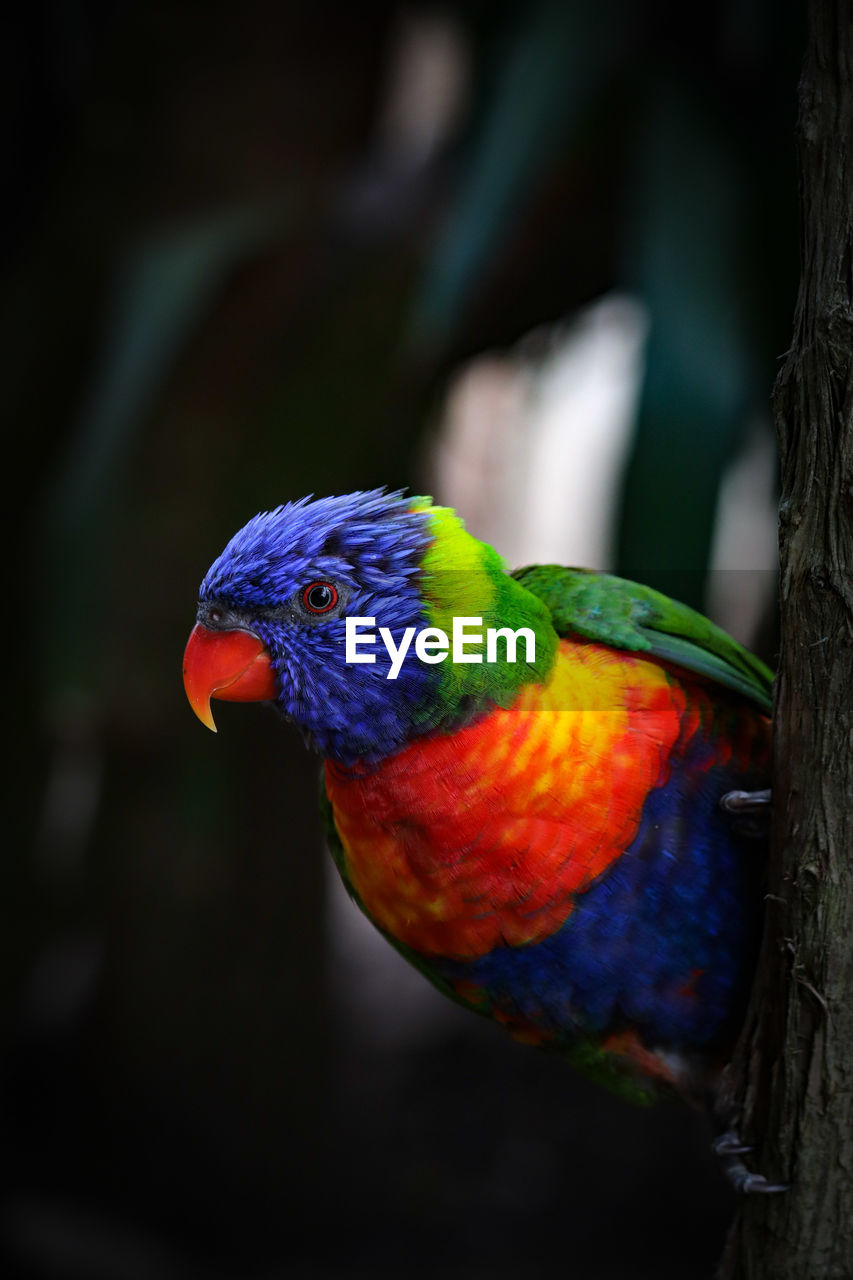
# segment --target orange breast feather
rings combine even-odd
[[[394,937],[423,954],[469,958],[484,954],[502,942],[514,945],[539,941],[559,928],[571,910],[573,897],[625,851],[636,833],[648,790],[665,782],[669,755],[680,736],[689,698],[684,687],[651,661],[589,645],[563,641],[549,683],[524,689],[511,709],[498,709],[468,728],[422,739],[369,771],[326,763],[326,787],[345,854],[347,874],[370,916]],[[698,718],[698,708],[691,706],[689,720]]]

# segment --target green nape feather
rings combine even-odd
[[[561,635],[574,635],[621,649],[645,653],[712,680],[748,698],[768,714],[772,709],[772,671],[718,626],[694,610],[649,587],[595,571],[541,565],[515,570],[513,577],[548,606],[555,629]]]
[[[497,662],[443,662],[437,687],[430,692],[430,704],[423,714],[424,721],[436,723],[436,706],[442,707],[440,722],[448,724],[461,707],[469,717],[475,707],[510,706],[524,683],[545,683],[554,663],[559,643],[546,602],[523,588],[507,570],[502,557],[488,544],[473,537],[466,529],[463,520],[450,508],[432,505],[429,498],[413,499],[412,508],[429,514],[432,541],[422,558],[420,584],[429,625],[451,635],[455,618],[477,618],[483,630],[528,628],[535,637],[535,656],[530,660],[509,661],[502,641]]]

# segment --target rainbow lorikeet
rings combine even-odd
[[[210,699],[269,699],[324,759],[322,798],[333,856],[350,896],[391,943],[447,996],[502,1023],[518,1039],[557,1049],[587,1073],[640,1100],[672,1089],[701,1102],[711,1096],[742,1016],[761,926],[761,847],[720,805],[724,795],[768,787],[771,672],[705,617],[647,587],[588,571],[541,565],[508,573],[495,550],[471,536],[453,511],[398,492],[375,491],[294,503],[257,515],[233,538],[202,580],[197,622],[185,651],[184,682],[194,711],[212,729]],[[455,624],[467,642],[448,652]],[[497,632],[484,648],[471,638]]]

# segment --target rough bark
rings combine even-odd
[[[801,86],[798,136],[802,216],[802,273],[792,348],[785,361],[774,394],[782,473],[780,524],[782,642],[775,708],[774,847],[771,861],[766,936],[750,1014],[731,1071],[731,1092],[743,1107],[742,1133],[757,1144],[753,1165],[770,1177],[791,1183],[785,1195],[747,1197],[733,1226],[721,1272],[729,1280],[849,1280],[853,1275],[853,577],[853,65],[853,5],[850,0],[811,0],[809,37]]]

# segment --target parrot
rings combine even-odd
[[[196,716],[215,732],[210,699],[270,702],[322,759],[320,799],[330,849],[347,893],[388,942],[447,997],[501,1025],[517,1040],[558,1052],[583,1073],[637,1103],[675,1094],[708,1110],[743,1018],[762,931],[765,828],[754,820],[769,800],[772,673],[766,665],[703,615],[650,587],[591,570],[539,564],[510,572],[495,549],[472,535],[453,509],[399,490],[379,489],[293,501],[256,515],[230,540],[204,576],[183,666],[185,691]],[[743,1191],[784,1189],[745,1168],[737,1132],[729,1128],[716,1147],[733,1185]]]

